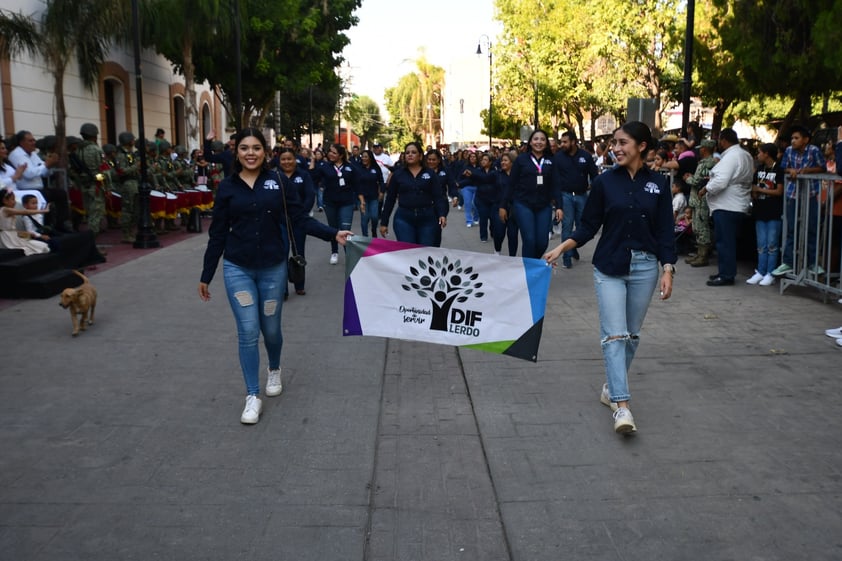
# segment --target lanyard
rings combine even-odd
[[[337,176],[340,178],[342,177],[342,166],[338,166],[334,165],[336,172]]]
[[[530,155],[530,157],[533,163],[537,169],[539,175],[542,174],[542,169],[543,157],[541,160],[539,164],[539,162],[534,156]]]

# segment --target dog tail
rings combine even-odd
[[[72,272],[81,278],[82,278],[84,283],[89,283],[89,279],[83,274],[81,272],[77,270],[73,270]]]

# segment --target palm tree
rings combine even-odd
[[[121,7],[122,3],[111,0],[45,0],[45,10],[37,15],[28,16],[0,9],[0,56],[11,57],[27,52],[32,56],[40,56],[53,76],[55,92],[54,101],[54,122],[60,165],[66,168],[66,112],[64,96],[64,79],[69,64],[75,55],[79,68],[79,73],[85,87],[92,91],[98,83],[101,67],[107,55],[112,38],[124,28],[126,21]]]

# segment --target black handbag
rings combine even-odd
[[[287,263],[288,267],[288,282],[295,284],[303,284],[305,281],[305,274],[306,260],[303,255],[298,254],[288,213],[285,192],[286,186],[276,169],[279,182],[283,189],[282,193],[286,223],[292,254],[288,259]]]

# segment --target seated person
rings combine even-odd
[[[671,189],[672,191],[672,202],[674,221],[677,221],[683,214],[686,207],[687,209],[687,199],[683,192],[680,184],[677,181],[673,182]]]
[[[18,229],[27,232],[31,239],[46,243],[52,252],[58,253],[62,256],[65,266],[72,268],[92,265],[105,262],[105,258],[97,249],[93,232],[87,231],[72,233],[65,233],[55,232],[43,223],[43,215],[35,214],[29,214],[18,217]],[[24,195],[21,200],[25,210],[36,211],[39,203],[36,197],[32,195]]]
[[[0,206],[0,247],[11,249],[23,249],[25,256],[50,252],[49,246],[44,242],[32,239],[29,233],[24,230],[18,230],[16,223],[17,217],[37,214],[42,215],[49,212],[49,207],[41,210],[32,210],[16,208],[15,192],[11,190],[2,190],[2,206]]]

